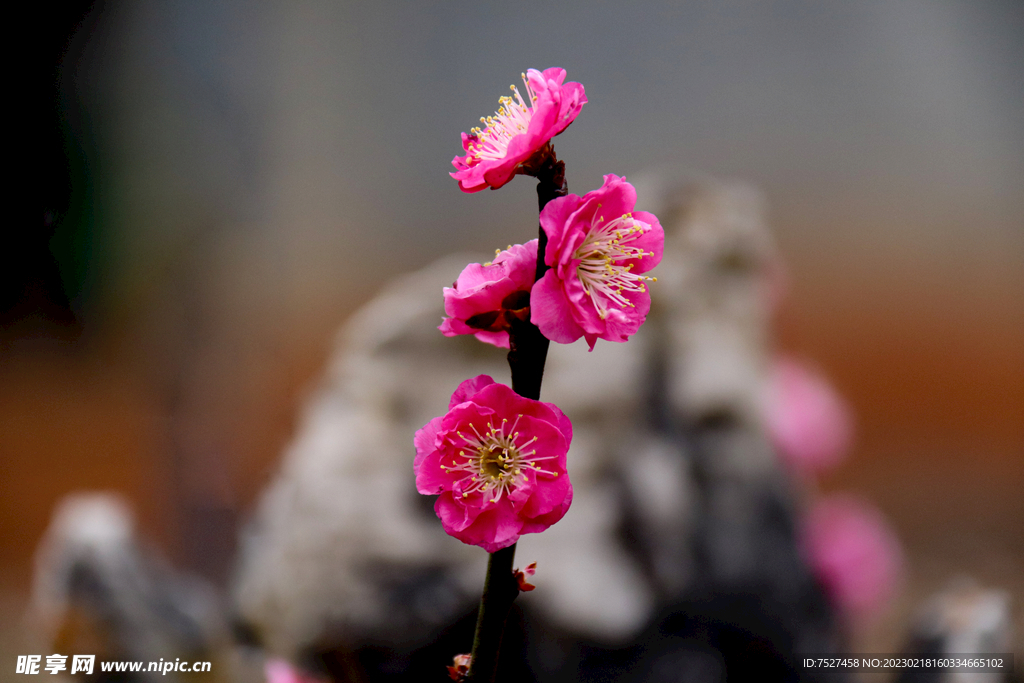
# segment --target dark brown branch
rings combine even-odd
[[[512,571],[516,545],[514,544],[490,555],[475,631],[468,683],[491,683],[495,680],[501,641],[507,614],[520,591]],[[539,400],[541,385],[549,342],[529,319],[511,318],[510,323],[510,350],[508,354],[513,390],[523,397]],[[552,150],[545,163],[536,170],[538,201],[540,211],[554,198],[567,195],[568,191],[564,173],[564,163],[557,160]],[[538,256],[535,279],[540,279],[547,269],[543,259],[548,237],[541,228],[539,232]]]
[[[467,682],[494,681],[505,622],[512,604],[519,592],[513,573],[513,564],[516,547],[514,544],[490,554],[474,637],[472,655]]]

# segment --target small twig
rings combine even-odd
[[[537,188],[539,209],[541,213],[545,207],[551,200],[568,195],[568,188],[565,176],[565,163],[558,160],[552,150],[547,162],[539,169],[537,174],[538,184]],[[547,243],[547,235],[541,227],[539,233],[538,256],[535,280],[540,280],[549,267],[545,264],[544,255]]]

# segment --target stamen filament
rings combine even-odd
[[[574,258],[579,260],[577,266],[577,275],[586,293],[590,298],[601,319],[606,319],[610,307],[634,307],[626,293],[646,291],[645,281],[652,281],[653,278],[632,273],[636,260],[654,254],[632,244],[652,227],[635,219],[630,212],[606,223],[603,216],[598,216],[600,209],[599,205],[591,222],[590,230],[583,242],[574,253]]]
[[[472,141],[466,152],[477,160],[499,160],[505,158],[510,140],[527,130],[534,114],[533,103],[538,99],[524,73],[522,76],[527,99],[523,98],[515,85],[510,86],[514,96],[504,96],[499,99],[499,108],[495,115],[480,119],[486,128],[475,127],[470,130]]]
[[[459,451],[459,457],[452,460],[451,466],[442,466],[446,472],[463,474],[455,483],[463,498],[479,493],[488,497],[491,503],[496,503],[529,480],[528,473],[557,476],[557,472],[545,470],[537,463],[557,459],[556,455],[537,456],[537,449],[525,450],[538,441],[538,436],[533,436],[527,441],[519,442],[520,434],[517,430],[523,415],[519,414],[511,423],[504,417],[498,425],[490,421],[483,433],[473,423],[467,423],[472,435],[456,431],[465,443],[465,449]]]

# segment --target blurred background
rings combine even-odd
[[[1008,589],[1024,603],[1024,4],[1005,1],[585,3],[220,2],[128,0],[60,5],[45,22],[38,116],[41,205],[3,250],[0,340],[0,637],[6,662],[31,580],[32,554],[60,497],[79,489],[121,491],[134,506],[144,531],[174,563],[223,583],[231,567],[237,528],[274,471],[303,399],[321,372],[338,326],[388,280],[455,250],[489,251],[536,235],[534,184],[514,181],[500,191],[464,196],[447,174],[462,131],[476,124],[528,67],[564,66],[591,100],[556,146],[576,194],[597,188],[604,172],[629,176],[652,170],[747,181],[764,191],[787,270],[788,292],[778,331],[782,348],[816,360],[857,414],[855,453],[822,486],[859,492],[882,508],[904,544],[908,571],[903,593],[883,621],[861,635],[867,651],[894,651],[908,605],[959,573]]]

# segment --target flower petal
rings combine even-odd
[[[573,310],[559,285],[556,274],[550,269],[531,289],[531,320],[540,330],[545,337],[558,343],[571,343],[583,335],[583,331],[573,319]]]
[[[608,220],[633,211],[637,201],[637,196],[634,186],[621,177],[614,174],[606,174],[601,188],[594,193],[595,197],[601,204],[601,214]]]
[[[501,348],[510,349],[509,333],[505,331],[477,331],[474,335],[477,339],[485,343]]]
[[[496,384],[492,377],[482,374],[473,378],[465,380],[457,387],[450,400],[449,406],[449,410],[453,409],[456,405],[470,400],[485,387]],[[441,418],[434,418],[438,420]]]
[[[539,533],[561,520],[570,508],[573,496],[573,490],[570,482],[566,480],[567,489],[561,502],[552,508],[550,512],[533,518],[528,521],[524,522],[521,533]]]
[[[471,523],[454,535],[465,543],[482,547],[489,553],[493,553],[518,541],[523,523],[507,500],[503,500],[498,503],[489,507],[478,515]]]
[[[441,493],[435,502],[435,512],[438,516],[446,533],[462,540],[460,534],[475,521],[482,511],[479,507],[464,505],[452,492],[446,491]]]
[[[434,451],[426,455],[415,469],[415,478],[417,491],[424,495],[436,495],[450,489],[452,484],[452,476],[440,468],[442,453],[438,451]]]
[[[418,468],[423,459],[429,454],[437,450],[437,436],[440,429],[443,417],[435,417],[414,434],[414,444],[416,451],[416,455],[414,459],[414,468]]]

